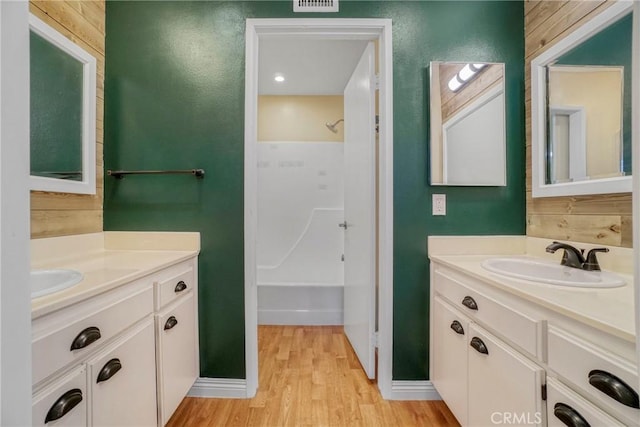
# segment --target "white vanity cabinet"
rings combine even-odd
[[[640,426],[640,411],[638,407],[638,372],[635,363],[635,347],[634,343],[579,321],[495,286],[489,280],[432,260],[431,271],[430,379],[462,426],[509,425],[570,426]]]
[[[160,426],[164,426],[189,390],[199,375],[198,333],[197,322],[197,290],[195,276],[196,264],[188,263],[183,263],[166,272],[165,277],[160,280],[156,286],[156,312],[155,319],[158,397],[158,417]]]
[[[445,272],[437,272],[436,277],[437,285],[432,299],[431,356],[430,379],[462,426],[480,426],[500,424],[517,425],[542,425],[545,419],[542,397],[542,385],[544,381],[544,369],[514,349],[508,344],[478,324],[477,317],[492,319],[497,315],[506,315],[489,295],[458,285],[458,278]],[[537,331],[536,320],[530,319],[534,324],[532,337],[519,337],[532,344],[532,350],[536,351]],[[469,311],[463,315],[462,309]],[[453,302],[458,301],[458,306]]]
[[[32,325],[33,384],[34,388],[33,424],[45,423],[45,419],[51,411],[63,414],[58,420],[46,425],[73,425],[78,426],[116,424],[121,420],[126,424],[127,419],[133,422],[145,420],[150,422],[130,424],[140,426],[156,426],[153,367],[156,363],[152,334],[150,342],[131,335],[131,331],[151,322],[153,311],[153,282],[151,278],[143,278],[105,293],[34,319]],[[71,374],[82,392],[82,411],[74,409],[67,411],[73,401],[79,399],[78,394],[51,401],[61,390],[57,389],[53,394],[44,391]],[[94,385],[93,371],[105,368],[102,358],[122,358],[124,368],[107,383]],[[136,406],[125,399],[113,398],[118,394],[134,395],[146,388],[153,398],[151,404]],[[129,364],[140,367],[139,359],[152,364],[151,376],[142,374],[135,369],[128,369]],[[46,400],[38,397],[44,392],[49,396]],[[125,415],[124,411],[133,409],[135,414]],[[125,408],[116,405],[125,404]]]
[[[197,258],[193,257],[87,299],[76,301],[32,320],[33,383],[34,397],[32,411],[34,425],[63,426],[163,426],[172,414],[199,374],[197,323]]]

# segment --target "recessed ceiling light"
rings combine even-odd
[[[284,76],[281,74],[276,74],[274,78],[275,81],[278,82],[284,82],[285,80]]]

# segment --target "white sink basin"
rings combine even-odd
[[[79,283],[83,278],[83,274],[75,270],[63,269],[51,269],[47,270],[32,270],[30,276],[31,298],[35,298],[39,297],[63,290]]]
[[[610,288],[623,286],[625,283],[621,277],[613,273],[600,271],[587,271],[554,263],[528,258],[494,258],[486,260],[481,264],[483,268],[491,272],[520,279],[549,284],[565,286],[589,288]]]

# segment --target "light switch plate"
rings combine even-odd
[[[437,215],[443,216],[446,215],[446,194],[432,194],[432,215],[436,216]]]

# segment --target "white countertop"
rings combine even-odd
[[[94,235],[73,236],[32,241],[32,265],[33,269],[65,268],[80,271],[84,276],[82,281],[76,285],[64,290],[40,297],[32,299],[32,319],[36,318],[107,291],[198,255],[200,247],[199,236],[192,236],[198,233],[175,233],[175,244],[172,244],[172,233],[140,233],[132,232],[124,234],[120,233],[117,240],[112,235],[105,238],[106,233],[98,233]],[[144,236],[145,246],[140,245],[141,238],[131,238]],[[172,245],[180,250],[171,250]],[[137,244],[130,244],[134,239]]]
[[[545,284],[503,276],[486,270],[480,265],[484,260],[497,257],[507,257],[517,255],[538,255],[520,251],[520,249],[530,245],[514,245],[515,249],[508,249],[501,253],[494,248],[505,247],[501,244],[490,244],[490,253],[457,255],[455,249],[451,247],[451,242],[446,242],[447,249],[438,253],[438,243],[429,239],[430,250],[429,257],[432,262],[437,262],[460,272],[471,275],[495,287],[591,326],[629,341],[635,342],[634,288],[632,275],[625,271],[615,271],[627,282],[624,286],[616,288],[579,288]],[[621,256],[626,256],[625,249],[617,249],[618,252],[623,251]],[[464,241],[458,237],[458,242],[464,245]],[[521,239],[533,239],[521,235]],[[517,238],[509,237],[512,241]]]

